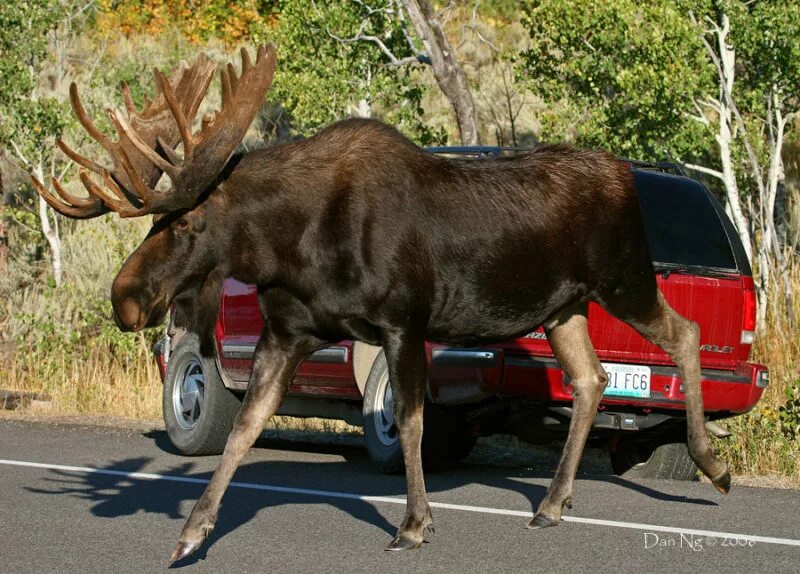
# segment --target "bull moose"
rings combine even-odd
[[[115,277],[111,291],[115,322],[125,332],[159,324],[172,303],[185,327],[200,336],[203,353],[213,353],[213,329],[223,282],[228,276],[256,285],[265,326],[256,349],[251,379],[218,468],[185,524],[170,560],[180,560],[198,549],[215,524],[221,499],[240,461],[280,405],[299,364],[314,351],[344,338],[382,346],[386,353],[407,480],[407,508],[389,551],[418,548],[433,523],[424,483],[420,452],[426,380],[425,339],[456,345],[484,344],[518,337],[541,325],[574,390],[573,414],[566,443],[552,483],[528,526],[535,529],[558,525],[564,506],[571,508],[576,470],[607,378],[587,335],[587,305],[592,300],[664,349],[679,367],[685,388],[690,456],[721,493],[730,490],[730,475],[726,464],[715,458],[704,424],[697,325],[676,313],[658,291],[630,166],[604,152],[580,150],[561,145],[539,147],[531,152],[481,161],[450,159],[426,153],[391,127],[374,120],[350,119],[335,123],[310,138],[239,154],[235,152],[271,85],[276,59],[274,47],[260,46],[254,63],[243,49],[241,74],[230,64],[221,71],[222,109],[193,123],[216,68],[204,54],[190,67],[182,65],[169,77],[156,70],[157,96],[138,112],[125,85],[120,86],[127,112],[108,111],[118,139],[109,139],[91,122],[73,84],[70,91],[71,106],[83,127],[113,158],[110,169],[80,154],[59,140],[59,148],[80,167],[80,178],[89,196],[75,196],[53,179],[54,196],[35,178],[36,191],[57,211],[71,218],[91,218],[112,211],[123,217],[154,215],[152,228]],[[172,182],[168,190],[158,191],[155,186],[164,172]]]

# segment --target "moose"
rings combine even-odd
[[[217,470],[184,526],[170,562],[183,559],[198,549],[214,526],[222,497],[243,457],[279,407],[299,364],[314,351],[344,338],[382,346],[387,359],[407,483],[406,513],[387,551],[418,548],[433,525],[420,456],[427,366],[425,340],[455,345],[477,345],[516,338],[542,324],[554,354],[570,379],[574,401],[568,437],[551,485],[528,526],[536,529],[558,525],[564,507],[572,508],[574,478],[607,378],[586,330],[588,303],[597,303],[666,351],[678,367],[685,387],[689,455],[720,492],[728,493],[731,478],[727,465],[716,458],[704,426],[697,325],[676,313],[658,290],[630,165],[602,152],[551,144],[515,156],[475,161],[437,156],[425,152],[391,127],[374,120],[347,118],[305,139],[241,153],[237,149],[271,86],[276,64],[275,48],[261,45],[254,63],[243,48],[240,74],[230,63],[220,71],[221,107],[194,122],[215,71],[215,64],[202,53],[191,67],[182,64],[168,77],[156,69],[157,95],[138,112],[126,84],[120,86],[126,109],[107,112],[118,137],[110,140],[89,118],[73,82],[69,98],[80,125],[109,153],[113,164],[107,168],[57,140],[58,147],[81,168],[78,174],[89,196],[75,196],[54,178],[51,191],[34,178],[36,191],[59,213],[78,220],[115,212],[124,218],[153,215],[153,226],[139,247],[128,257],[110,287],[115,322],[125,332],[159,324],[173,304],[184,327],[200,336],[202,353],[214,353],[213,330],[224,280],[229,276],[256,286],[265,325],[256,349],[250,382]],[[155,189],[163,173],[172,185]]]

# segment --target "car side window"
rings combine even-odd
[[[728,237],[718,214],[703,186],[691,179],[634,169],[634,176],[644,218],[652,259],[657,263],[736,270],[737,266]]]

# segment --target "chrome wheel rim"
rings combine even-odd
[[[394,421],[393,412],[393,397],[388,375],[386,373],[380,379],[379,386],[373,400],[372,408],[373,412],[373,423],[378,438],[383,445],[387,446],[391,446],[397,443],[398,439],[397,428]]]
[[[196,358],[191,358],[181,370],[179,378],[173,388],[172,399],[173,409],[178,425],[185,430],[191,430],[197,423],[202,413],[204,400],[205,384],[201,361]]]

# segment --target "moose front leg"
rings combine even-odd
[[[564,505],[571,509],[573,483],[594,416],[607,381],[607,376],[595,353],[589,337],[585,304],[563,311],[551,321],[545,324],[548,341],[556,357],[569,377],[574,390],[572,415],[566,443],[553,480],[533,519],[529,523],[528,528],[535,529],[558,525]]]
[[[299,364],[313,348],[296,343],[279,342],[267,334],[263,334],[255,352],[253,369],[247,391],[241,407],[236,417],[220,463],[204,493],[198,501],[185,525],[170,559],[170,564],[183,559],[197,550],[214,527],[222,498],[243,457],[261,433],[269,419],[277,412]]]
[[[384,346],[388,365],[390,382],[393,395],[393,412],[403,453],[407,484],[407,503],[405,516],[394,539],[386,549],[391,551],[406,550],[417,548],[422,544],[426,530],[433,531],[433,521],[425,489],[421,457],[421,443],[423,428],[423,413],[427,374],[427,361],[425,352],[424,339],[420,336],[405,331],[389,334],[385,337]]]

